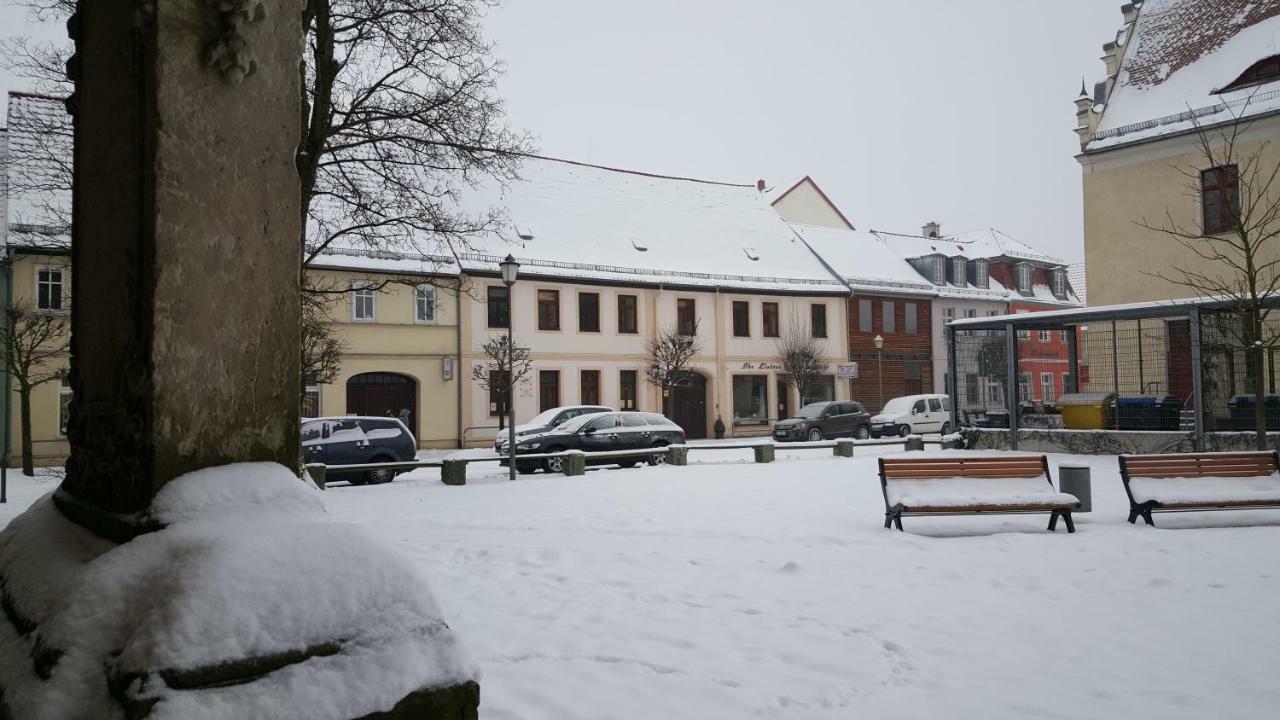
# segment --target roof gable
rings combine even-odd
[[[806,175],[773,198],[770,203],[785,221],[810,225],[820,225],[851,230],[856,229],[851,222],[810,176]]]

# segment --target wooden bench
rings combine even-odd
[[[1140,515],[1148,525],[1153,525],[1152,512],[1165,512],[1271,508],[1280,508],[1280,478],[1277,451],[1189,454],[1123,455],[1119,457],[1120,472],[1130,503],[1129,523],[1135,523]]]
[[[1059,517],[1063,519],[1069,533],[1075,532],[1071,513],[1080,503],[1075,496],[1058,492],[1053,488],[1046,456],[1009,456],[968,457],[952,456],[929,458],[880,458],[879,463],[881,483],[886,507],[885,528],[903,529],[901,519],[905,515],[944,515],[1050,513],[1048,530],[1054,531]]]

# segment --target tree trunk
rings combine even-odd
[[[1255,411],[1256,445],[1258,450],[1267,450],[1266,397],[1266,387],[1264,377],[1264,348],[1260,345],[1256,345],[1250,350],[1252,357],[1252,363],[1254,368],[1255,394]]]
[[[33,454],[33,443],[31,431],[31,387],[21,383],[19,387],[20,405],[20,426],[21,436],[22,470],[23,474],[30,477],[34,475]]]

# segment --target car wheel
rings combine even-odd
[[[666,463],[666,454],[656,454],[649,456],[647,463],[651,466],[662,465]],[[662,448],[667,446],[667,443],[663,442],[658,442],[653,445],[654,448]]]
[[[823,440],[823,435],[821,430],[817,428],[813,428],[808,431],[807,438],[810,442],[815,442]]]
[[[638,461],[633,459],[629,459],[618,462],[619,467],[623,469],[630,469],[636,466]]]
[[[950,434],[951,430],[951,426],[949,422],[944,423],[941,429],[941,434],[946,435]]]
[[[564,469],[564,463],[565,459],[562,457],[554,457],[552,458],[547,458],[543,460],[543,466],[546,471],[550,473],[562,473]],[[546,450],[547,453],[554,453],[561,452],[565,449],[561,447],[553,447]]]
[[[869,427],[865,425],[859,425],[855,432],[855,438],[861,440],[865,440],[871,437],[871,433]]]
[[[518,462],[516,465],[517,472],[521,474],[533,474],[538,468],[537,464],[531,463],[522,463]]]
[[[391,482],[397,474],[395,470],[387,468],[383,468],[365,472],[365,480],[370,484],[383,484]],[[394,462],[394,458],[384,457],[378,457],[371,460],[370,463],[379,463]]]
[[[911,433],[911,426],[904,424],[898,427],[898,433],[899,437],[908,437]]]
[[[368,482],[367,478],[365,474],[361,474],[357,475],[353,475],[347,480],[350,485],[364,485]]]

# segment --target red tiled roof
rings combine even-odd
[[[1140,12],[1144,28],[1135,47],[1128,50],[1127,83],[1138,88],[1147,88],[1159,85],[1179,70],[1221,47],[1227,41],[1241,31],[1280,13],[1280,0],[1147,0]]]

